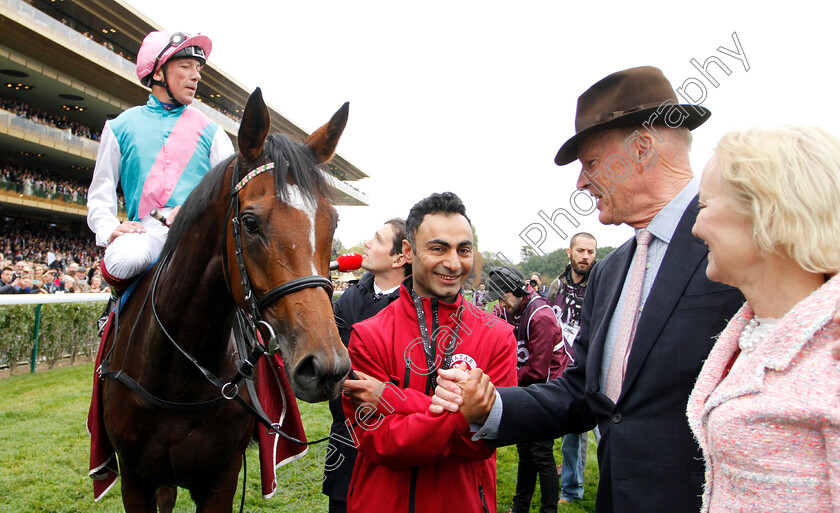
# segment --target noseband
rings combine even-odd
[[[240,209],[239,193],[250,180],[261,174],[274,168],[274,163],[270,162],[254,169],[247,174],[237,183],[236,179],[239,175],[239,162],[237,157],[232,175],[231,208],[230,206],[232,230],[234,239],[236,258],[241,278],[241,284],[244,294],[244,299],[248,302],[254,328],[262,322],[261,312],[276,301],[285,296],[309,288],[319,287],[325,289],[331,301],[334,287],[329,279],[320,275],[299,277],[277,286],[259,298],[256,297],[251,286],[249,276],[246,268],[241,238],[241,224],[239,219]],[[229,291],[231,290],[228,269],[227,251],[223,247],[223,254],[225,278]]]
[[[241,284],[252,315],[238,315],[248,326],[248,330],[253,336],[253,345],[247,357],[236,362],[237,371],[232,380],[226,383],[200,364],[195,358],[180,346],[165,327],[157,312],[155,294],[161,273],[170,255],[166,254],[158,264],[144,304],[151,294],[151,310],[158,325],[164,335],[176,349],[196,367],[208,381],[220,389],[221,395],[215,399],[198,403],[177,403],[164,400],[150,393],[121,369],[117,371],[110,370],[110,355],[116,346],[119,309],[114,320],[114,343],[104,357],[98,370],[100,378],[119,381],[156,407],[178,410],[197,410],[213,407],[226,400],[234,400],[270,431],[289,441],[301,445],[309,445],[324,442],[327,438],[309,442],[304,442],[288,435],[281,430],[279,424],[272,423],[263,412],[243,399],[239,394],[239,384],[243,379],[254,380],[254,369],[258,360],[267,353],[258,328],[263,327],[268,331],[268,349],[276,342],[276,337],[269,323],[263,320],[260,312],[282,297],[309,288],[317,287],[324,288],[331,300],[333,289],[331,281],[321,275],[295,278],[274,288],[258,299],[253,292],[245,265],[239,219],[240,207],[238,194],[245,185],[256,176],[274,168],[274,163],[270,162],[254,169],[237,183],[236,178],[239,174],[237,161],[233,169],[231,204],[228,215],[232,222],[237,262],[242,280]],[[226,243],[223,243],[222,255],[224,263],[223,273],[228,290],[232,293],[229,276]],[[252,401],[259,407],[258,400],[249,383]],[[223,242],[227,240],[227,221],[223,231]],[[249,349],[242,345],[238,351],[243,355]],[[128,341],[130,345],[134,330]]]

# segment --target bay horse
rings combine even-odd
[[[101,392],[105,429],[118,458],[124,508],[129,513],[172,509],[177,485],[189,490],[198,512],[230,512],[244,452],[254,432],[254,419],[235,401],[216,401],[223,392],[201,374],[206,370],[228,384],[236,374],[236,352],[231,335],[236,309],[249,310],[276,339],[294,395],[307,402],[319,402],[336,397],[350,368],[349,356],[338,335],[331,306],[332,285],[327,277],[337,213],[328,201],[327,183],[318,166],[331,158],[347,121],[348,103],[302,144],[280,134],[269,134],[270,118],[259,88],[249,97],[238,133],[239,153],[209,171],[178,212],[158,262],[141,280],[131,300],[119,314],[117,330],[104,342],[111,368],[124,370],[148,395],[177,404],[215,403],[210,407],[186,411],[162,407],[121,382],[103,379]],[[245,389],[238,394],[250,403]],[[225,395],[236,393],[234,386]]]

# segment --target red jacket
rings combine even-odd
[[[402,284],[399,299],[374,317],[354,325],[348,345],[353,368],[390,384],[384,387],[377,412],[354,406],[345,397],[344,406],[346,418],[359,423],[345,436],[357,442],[359,453],[353,472],[348,499],[348,512],[382,513],[496,512],[496,471],[495,450],[481,441],[473,441],[469,426],[460,412],[433,416],[427,411],[432,399],[426,392],[428,367],[417,319],[415,305],[406,287],[408,280]],[[448,344],[458,323],[457,346],[453,352],[452,365],[465,361],[469,368],[480,367],[497,387],[516,385],[516,343],[510,326],[459,297],[454,305],[427,298],[422,299],[428,330],[432,332],[433,309],[437,308],[440,325],[444,334],[436,345],[436,358],[443,360],[444,339]]]

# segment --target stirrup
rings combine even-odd
[[[111,294],[107,302],[104,310],[100,317],[96,320],[97,328],[97,333],[99,338],[101,338],[104,332],[104,330],[111,312],[115,305],[119,297],[115,293],[112,288]]]

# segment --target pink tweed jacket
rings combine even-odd
[[[788,312],[753,352],[740,354],[745,364],[722,380],[722,375],[738,346],[738,339],[745,325],[754,315],[749,302],[743,306],[721,334],[704,365],[688,402],[687,411],[690,426],[703,452],[707,469],[702,512],[819,512],[840,511],[840,363],[829,354],[834,340],[827,334],[826,325],[832,317],[840,294],[840,276],[835,276]]]

